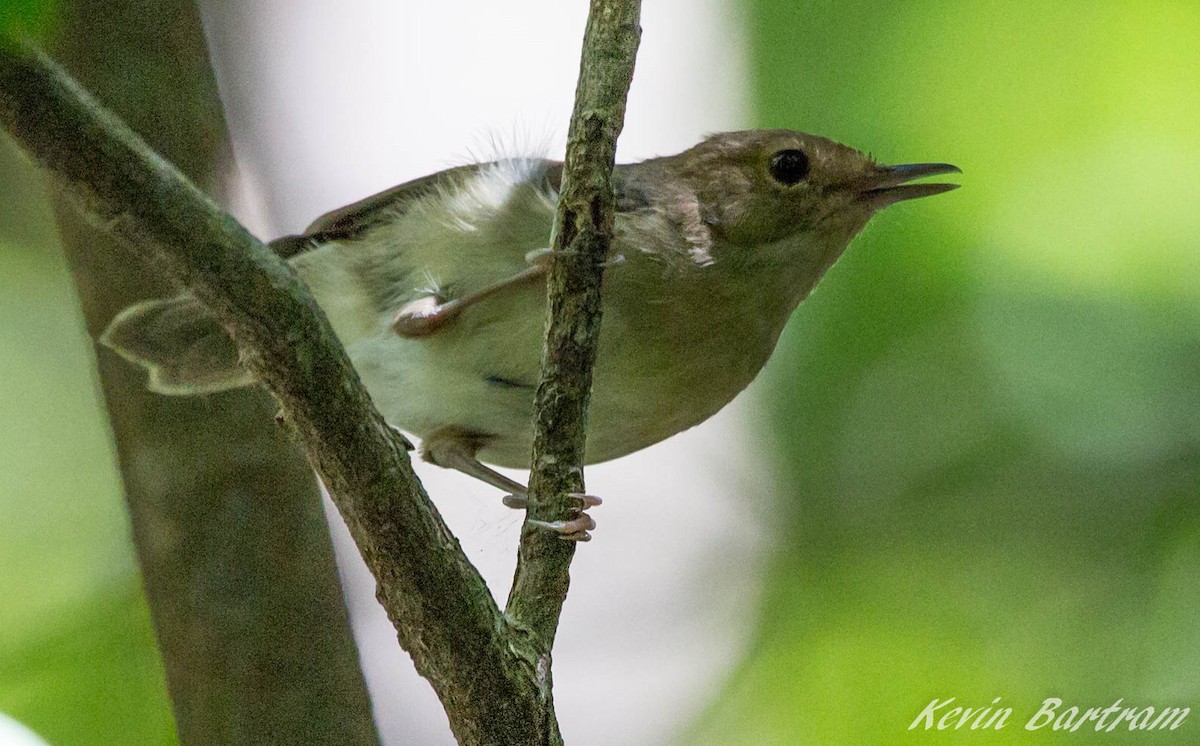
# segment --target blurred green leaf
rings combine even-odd
[[[9,421],[23,425],[0,429],[0,513],[7,519],[0,524],[0,566],[25,570],[0,576],[0,592],[7,601],[0,609],[0,625],[10,629],[18,623],[39,627],[47,616],[93,589],[131,576],[134,570],[118,479],[94,386],[90,345],[81,327],[65,268],[50,251],[0,246],[0,318],[14,323],[0,323],[0,381],[0,409]]]
[[[68,276],[60,257],[46,248],[0,244],[0,402],[8,427],[0,428],[0,588],[0,707],[55,744],[174,743],[174,727],[157,651],[137,579],[118,479],[94,384],[90,342],[82,330]]]
[[[113,744],[172,744],[176,742],[174,724],[163,684],[163,673],[152,636],[148,611],[137,582],[123,584],[75,599],[70,613],[46,619],[37,630],[28,630],[19,638],[7,638],[0,646],[0,701],[2,709],[26,724],[51,743],[78,746],[109,746]]]

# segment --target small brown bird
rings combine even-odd
[[[958,185],[910,181],[960,170],[945,163],[881,166],[860,152],[821,137],[785,130],[720,133],[679,154],[616,167],[613,180],[618,209],[613,247],[604,282],[602,330],[589,413],[587,462],[602,462],[649,446],[711,417],[749,384],[767,361],[788,318],[876,212],[897,202],[947,192]],[[523,506],[526,487],[483,465],[527,467],[532,443],[532,403],[539,372],[544,329],[548,242],[562,169],[560,162],[523,158],[453,168],[399,186],[319,218],[304,234],[271,243],[311,287],[380,410],[392,424],[421,438],[425,460],[470,474],[511,493],[506,504]],[[122,312],[105,331],[101,341],[150,371],[149,388],[168,395],[202,394],[248,385],[255,381],[238,363],[238,351],[214,317],[193,297],[143,302]],[[595,524],[582,512],[577,519],[547,526],[569,538],[583,539]],[[581,509],[599,501],[580,495]]]

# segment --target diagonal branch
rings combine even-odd
[[[613,232],[615,201],[611,182],[617,137],[624,123],[625,107],[640,37],[640,0],[591,0],[552,243],[555,259],[549,278],[549,315],[541,378],[535,399],[535,433],[529,518],[545,521],[563,520],[569,512],[568,492],[582,492],[588,402],[601,322],[600,288]],[[569,584],[569,568],[575,546],[527,524],[522,533],[516,574],[506,610],[515,623],[531,631],[539,654],[549,654]]]
[[[146,390],[144,375],[102,347],[96,357],[98,378],[108,416],[140,571],[181,744],[249,743],[269,732],[276,741],[378,746],[379,740],[339,581],[317,480],[298,449],[271,422],[275,408],[263,390],[243,389],[215,397],[163,397]],[[147,13],[145,0],[57,0],[54,43],[59,59],[134,129],[208,193],[218,193],[231,148],[195,0],[155,0],[155,13]],[[88,330],[97,335],[118,311],[140,300],[172,293],[158,273],[131,266],[129,253],[116,239],[88,224],[65,196],[54,196],[60,242]]]
[[[446,708],[454,732],[462,743],[519,743],[542,731],[545,721],[535,667],[510,631],[480,576],[462,552],[413,473],[404,439],[388,426],[374,408],[328,322],[305,287],[288,266],[216,205],[41,53],[0,39],[0,123],[99,223],[206,303],[222,320],[243,351],[246,364],[271,391],[342,514],[378,584],[378,595],[419,672],[430,680]]]
[[[323,313],[293,271],[38,51],[0,41],[0,123],[97,222],[202,300],[222,321],[241,349],[244,362],[274,395],[312,465],[324,481],[378,583],[378,595],[416,667],[434,686],[461,743],[561,743],[552,707],[549,655],[566,591],[573,545],[526,527],[506,619],[411,471],[406,442],[377,413]],[[640,0],[592,0],[553,242],[556,260],[550,276],[550,307],[542,380],[537,391],[531,517],[542,520],[562,519],[569,509],[568,493],[581,491],[587,404],[600,324],[600,283],[611,240],[615,209],[611,177],[639,35]]]

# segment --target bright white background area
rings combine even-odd
[[[265,239],[300,230],[319,214],[409,179],[471,160],[537,152],[561,158],[573,95],[587,4],[584,0],[466,1],[397,3],[380,0],[277,0],[251,3],[205,2],[205,23],[240,167],[237,213]],[[739,402],[712,420],[670,441],[616,462],[587,469],[588,490],[603,497],[595,539],[578,551],[554,655],[555,697],[563,733],[572,744],[633,744],[670,742],[716,694],[754,632],[768,487]],[[709,132],[743,128],[749,118],[742,98],[746,68],[737,18],[720,0],[661,0],[644,5],[642,44],[618,156],[624,162],[681,151]],[[384,741],[389,744],[452,744],[442,709],[427,684],[417,677],[374,596],[374,584],[332,507],[330,512],[357,639]],[[502,603],[511,582],[521,515],[502,507],[498,491],[467,478],[421,463],[417,469],[443,514]]]
[[[0,746],[49,746],[47,742],[21,723],[0,712]]]

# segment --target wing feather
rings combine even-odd
[[[320,216],[303,233],[280,237],[269,244],[280,257],[287,259],[306,253],[319,246],[331,242],[352,240],[404,212],[412,202],[434,192],[447,183],[467,179],[492,166],[494,162],[458,166],[406,182]],[[629,177],[628,167],[617,166],[614,172],[613,182],[619,212],[631,212],[649,207],[649,200],[637,183]],[[561,186],[563,163],[546,160],[541,170],[549,188],[557,192]]]

